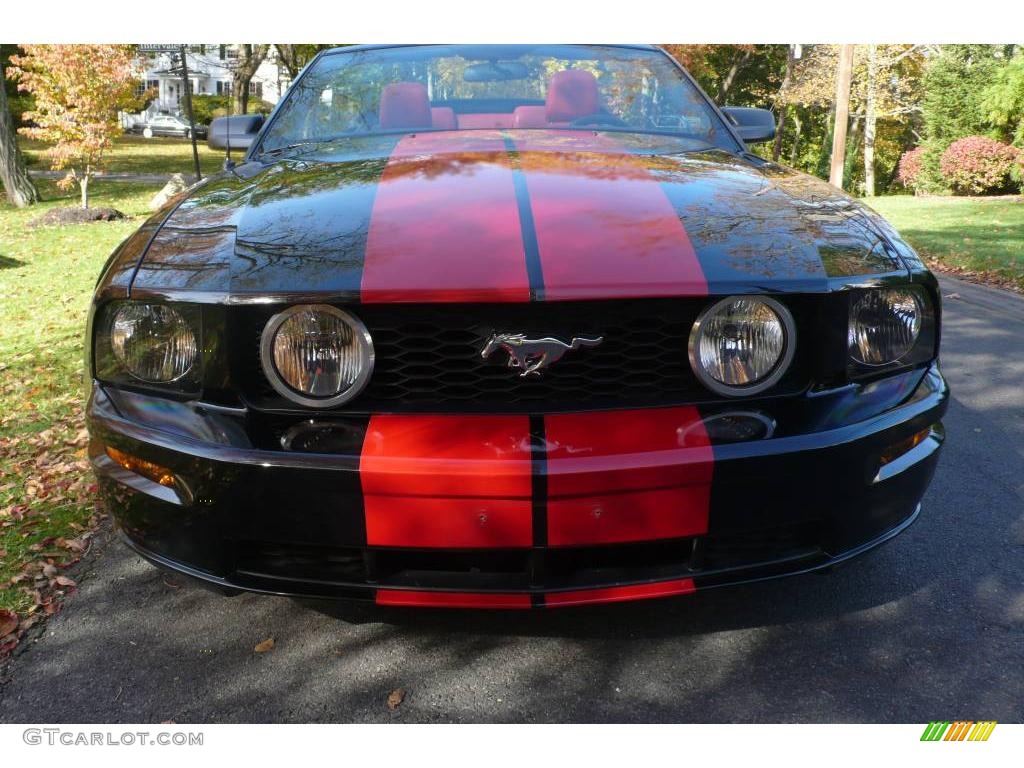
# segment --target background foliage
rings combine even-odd
[[[876,193],[908,191],[939,193],[952,193],[964,181],[942,174],[942,156],[956,140],[980,135],[1002,144],[1024,148],[1024,52],[1019,45],[896,45],[856,46],[844,187],[850,192],[865,193],[865,143],[870,95],[876,117],[873,160]],[[830,152],[838,45],[664,45],[691,72],[705,90],[719,103],[772,108],[780,121],[780,135],[773,145],[760,145],[758,153],[827,179]],[[1018,191],[1024,175],[1018,158],[1008,185],[986,185],[985,193]],[[911,176],[900,176],[900,161],[904,154],[920,148],[903,166],[917,168]]]

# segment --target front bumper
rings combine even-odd
[[[90,454],[104,501],[130,545],[155,564],[193,576],[219,588],[311,597],[364,599],[387,605],[512,608],[573,605],[677,595],[701,589],[826,568],[892,538],[914,521],[939,457],[948,389],[936,365],[866,386],[852,386],[809,397],[801,432],[785,431],[772,438],[714,445],[695,424],[705,416],[692,407],[542,416],[374,416],[364,423],[360,451],[328,454],[256,449],[249,441],[242,412],[195,403],[178,403],[94,385],[86,413],[92,438]],[[121,467],[107,455],[107,446],[170,469],[177,481],[167,488]]]

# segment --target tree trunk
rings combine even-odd
[[[852,74],[854,51],[854,45],[845,44],[841,46],[836,78],[835,112],[829,180],[831,184],[841,189],[843,188],[844,166]]]
[[[84,173],[79,181],[81,196],[81,208],[85,209],[89,209],[88,189],[90,178],[90,173]]]
[[[861,134],[861,119],[859,115],[854,115],[851,120],[848,132],[845,154],[843,162],[843,171],[844,179],[848,181],[852,180],[854,173],[855,165],[862,151],[861,143],[862,139]],[[852,185],[849,191],[853,191]]]
[[[799,146],[801,138],[802,130],[803,125],[798,112],[794,110],[793,120],[795,129],[793,138],[793,142],[790,149],[789,166],[795,167],[797,159]]]
[[[233,113],[239,115],[247,114],[248,106],[248,94],[249,82],[240,80],[237,73],[232,85],[233,93]]]
[[[16,134],[8,106],[6,94],[3,68],[0,64],[0,179],[8,200],[17,207],[23,207],[39,201],[39,194],[26,170],[16,139]]]
[[[301,67],[298,60],[297,46],[290,44],[274,44],[278,54],[278,59],[286,68],[292,81],[297,77]]]
[[[864,139],[865,195],[869,197],[875,196],[876,190],[874,162],[874,157],[877,111],[876,103],[877,51],[877,46],[873,44],[868,47],[868,63]]]
[[[742,54],[738,54],[718,90],[717,99],[717,103],[721,105],[725,104],[725,100],[738,74],[741,70],[749,61],[752,55],[751,50],[745,50]]]
[[[240,44],[238,62],[235,68],[232,86],[234,100],[235,114],[247,114],[249,97],[249,90],[252,79],[269,52],[269,44]]]
[[[795,58],[795,45],[790,44],[788,48],[787,63],[784,78],[779,91],[779,114],[777,128],[772,153],[772,162],[778,162],[782,153],[784,132],[788,114],[791,108],[786,99],[791,83]]]

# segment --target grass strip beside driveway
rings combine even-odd
[[[993,198],[893,196],[872,198],[866,202],[891,222],[929,264],[935,268],[965,277],[1024,291],[1024,197],[997,197]]]
[[[115,207],[130,217],[124,221],[31,228],[28,223],[50,208],[71,205],[78,199],[76,193],[61,194],[50,182],[39,185],[48,202],[19,210],[0,202],[0,625],[9,624],[11,611],[17,615],[21,631],[59,606],[58,597],[75,587],[62,569],[77,560],[88,546],[89,533],[95,524],[94,482],[86,456],[87,437],[83,422],[83,336],[88,305],[99,271],[113,248],[148,216],[147,203],[160,186],[107,182],[95,183],[93,205]],[[14,645],[0,637],[0,658]]]

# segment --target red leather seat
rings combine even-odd
[[[512,128],[543,128],[547,126],[546,113],[546,107],[542,106],[522,106],[514,108],[512,119]]]
[[[458,124],[460,129],[499,129],[510,128],[512,125],[512,116],[507,113],[467,113],[458,115]]]
[[[431,107],[432,125],[433,128],[439,130],[456,130],[458,126],[454,110],[450,107]]]
[[[382,89],[379,110],[379,123],[381,128],[388,129],[419,128],[431,128],[433,123],[427,88],[423,84],[411,82],[390,83]]]
[[[578,118],[598,113],[600,106],[597,81],[592,73],[582,70],[563,70],[552,75],[549,85],[545,108],[546,121],[550,124],[566,124]]]

